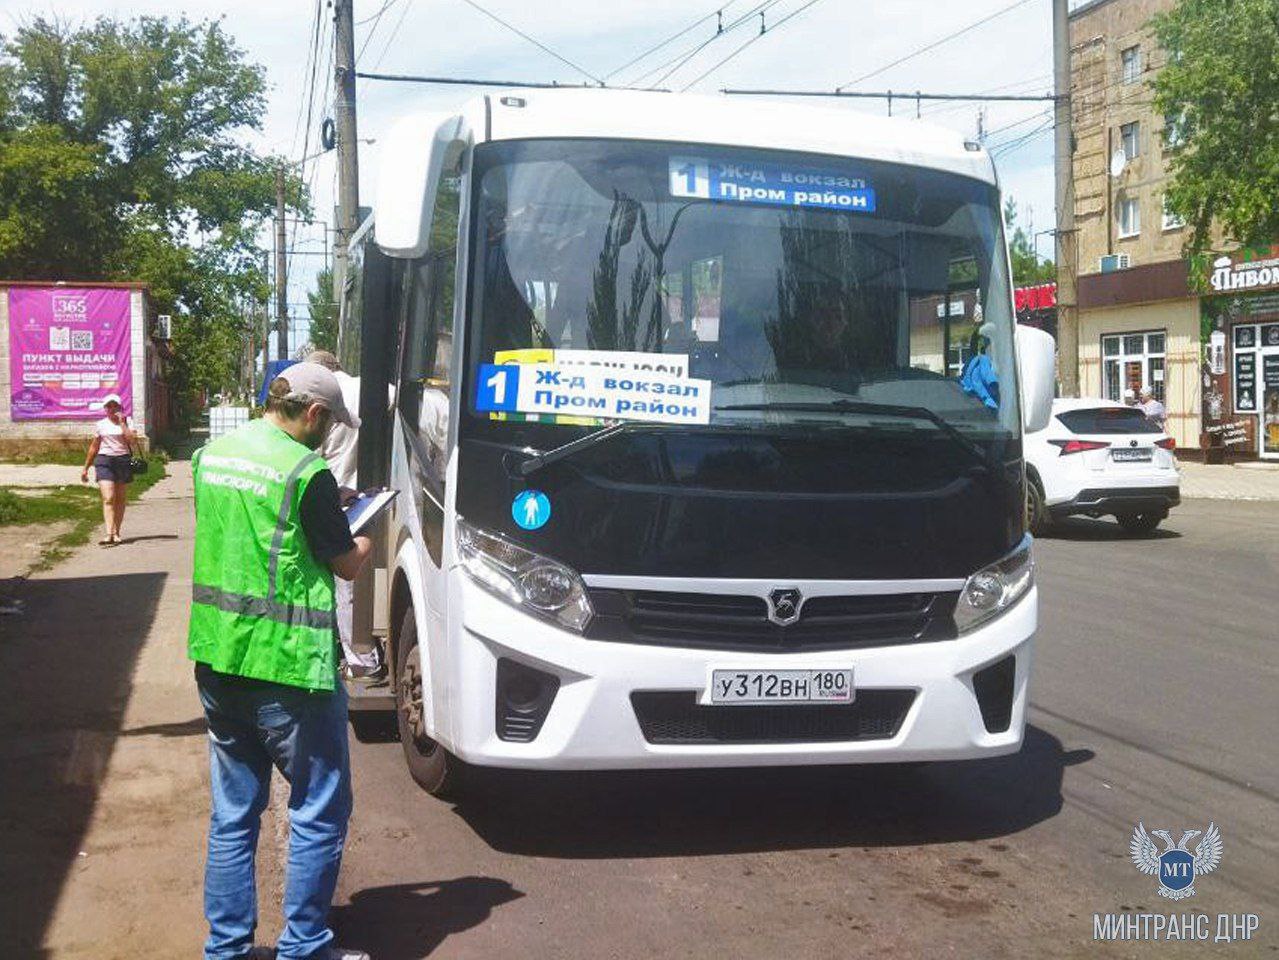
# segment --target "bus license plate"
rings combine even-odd
[[[854,698],[852,669],[766,670],[713,670],[711,704],[810,703],[851,703]]]

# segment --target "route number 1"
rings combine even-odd
[[[507,374],[505,370],[498,369],[484,384],[491,389],[491,395],[493,403],[499,406],[503,404],[505,399]]]
[[[476,409],[480,411],[489,411],[510,412],[516,410],[519,393],[520,373],[517,365],[482,364],[480,369],[476,390]]]
[[[700,158],[680,157],[671,157],[669,163],[669,188],[672,196],[706,198],[710,197],[710,187],[709,166],[706,160]]]

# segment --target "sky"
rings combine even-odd
[[[507,0],[474,1],[593,75],[614,83],[653,82],[662,74],[640,75],[709,41],[701,51],[661,84],[709,94],[725,87],[779,87],[826,90],[851,83],[851,90],[1047,94],[1052,89],[1051,0],[971,0],[962,4],[928,0],[817,0],[798,13],[810,0],[771,0],[765,13],[766,33],[759,37],[759,15],[716,37],[714,12],[720,8],[726,27],[760,4],[760,0]],[[358,70],[471,78],[581,82],[583,75],[461,0],[355,0]],[[220,18],[251,60],[265,66],[270,101],[259,130],[244,133],[261,151],[297,160],[303,157],[306,108],[313,101],[308,149],[316,153],[321,121],[331,114],[331,9],[327,0],[187,0],[182,9],[190,19]],[[1004,191],[1017,199],[1020,225],[1039,231],[1053,228],[1052,137],[1048,102],[986,104],[984,123]],[[400,115],[424,109],[446,109],[479,92],[473,87],[443,87],[361,80],[357,90],[359,137],[373,142],[360,144],[361,202],[369,202],[376,180],[380,137]],[[31,16],[55,14],[74,23],[105,16],[176,15],[172,0],[137,0],[127,3],[92,0],[0,0],[0,35]],[[291,241],[289,299],[293,316],[305,315],[305,295],[323,258],[325,226],[297,227]],[[336,160],[331,152],[300,167],[313,192],[316,217],[332,224]],[[923,119],[975,136],[979,105],[968,103],[923,104]],[[316,2],[324,2],[319,88],[311,100],[309,62]],[[886,113],[882,100],[826,101],[853,112]],[[893,62],[995,13],[991,20],[888,69]],[[630,68],[617,68],[704,17],[709,18]],[[912,102],[894,102],[894,114],[914,116]],[[703,78],[697,77],[740,48],[741,52]],[[1051,237],[1039,237],[1040,253],[1051,254]]]

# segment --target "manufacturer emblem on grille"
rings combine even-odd
[[[1138,446],[1138,441],[1134,439],[1130,441],[1130,447],[1134,447],[1134,448]]]
[[[780,588],[772,591],[767,598],[769,620],[775,624],[783,626],[794,623],[799,619],[803,596],[800,590],[793,588]]]

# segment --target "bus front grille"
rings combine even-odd
[[[769,620],[766,600],[758,596],[596,588],[588,588],[595,614],[585,633],[588,638],[607,641],[707,649],[786,653],[819,650],[852,649],[948,640],[956,636],[953,614],[958,592],[821,596],[805,599],[798,621],[782,627]]]

